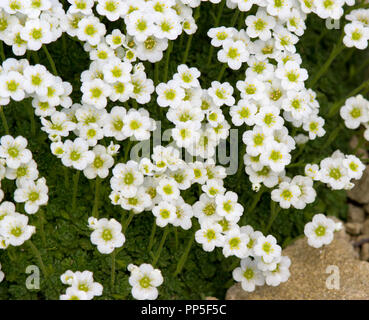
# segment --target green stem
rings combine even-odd
[[[186,64],[188,57],[192,42],[193,36],[193,34],[190,34],[188,38],[185,51],[183,56],[182,63],[182,64]],[[201,5],[199,5],[196,9],[194,15],[194,20],[197,21],[200,16],[200,9]]]
[[[159,62],[156,62],[154,66],[154,83],[156,87],[159,83]]]
[[[152,248],[154,241],[157,225],[156,226],[156,221],[154,220],[150,236],[148,248],[148,252],[150,252]]]
[[[178,238],[178,232],[176,227],[173,227],[173,229],[175,240],[175,249],[178,250],[179,239]]]
[[[134,216],[135,215],[133,211],[131,211],[122,229],[122,232],[124,235],[128,227],[132,221]]]
[[[342,52],[345,47],[343,43],[342,42],[343,36],[341,36],[338,43],[335,44],[330,54],[330,55],[324,64],[317,70],[319,70],[314,76],[308,83],[309,88],[314,88],[314,87],[318,81],[327,71],[332,63],[338,55]]]
[[[44,264],[40,253],[36,246],[33,243],[30,239],[27,242],[29,245],[33,253],[37,259],[40,265],[41,269],[43,273],[46,278],[48,277],[48,273],[46,268]]]
[[[222,0],[222,2],[220,3],[218,12],[213,26],[216,27],[217,27],[220,21],[224,8],[226,1],[227,0]],[[210,46],[210,49],[207,64],[207,68],[210,67],[210,63],[211,64],[214,51],[214,47],[212,46]]]
[[[44,248],[46,245],[46,238],[44,230],[44,220],[45,220],[42,208],[40,211],[39,209],[38,217],[40,229],[40,233],[43,243]]]
[[[73,177],[73,188],[72,205],[72,211],[74,211],[76,207],[76,203],[78,188],[79,179],[80,175],[80,171],[78,170]]]
[[[237,9],[233,15],[230,25],[230,27],[234,27],[237,21],[240,11],[238,10]]]
[[[359,86],[350,92],[345,98],[341,99],[335,103],[333,105],[330,109],[329,113],[328,114],[328,118],[330,118],[334,116],[338,110],[343,104],[347,98],[351,97],[357,94],[367,87],[368,85],[369,87],[369,80],[368,80],[364,82]]]
[[[115,280],[115,263],[116,265],[115,260],[116,254],[115,249],[111,254],[111,286],[112,290],[114,288]]]
[[[280,210],[276,208],[277,203],[272,200],[271,201],[271,215],[267,226],[264,232],[264,235],[267,235],[275,219],[276,218],[279,211]]]
[[[64,181],[65,189],[68,190],[69,190],[69,175],[68,168],[64,166],[63,165],[64,175]]]
[[[189,35],[187,42],[185,51],[183,56],[182,63],[182,64],[186,64],[188,58],[189,52],[192,42],[193,35],[191,35],[193,34]]]
[[[176,270],[174,274],[174,276],[177,276],[182,270],[186,262],[190,251],[194,240],[195,238],[195,231],[190,238],[188,242],[185,250],[183,254],[177,264]]]
[[[5,130],[5,132],[8,136],[9,132],[9,129],[5,115],[3,110],[3,106],[0,106],[0,115],[2,120],[3,126]]]
[[[46,46],[44,45],[43,44],[42,48],[44,52],[45,53],[51,67],[52,71],[55,76],[58,76],[58,74],[55,63]]]
[[[266,187],[262,186],[261,188],[254,198],[252,203],[250,207],[247,208],[247,214],[250,214],[256,207],[260,200],[262,196],[266,191]]]
[[[94,204],[92,214],[93,217],[98,218],[99,216],[98,207],[99,209],[99,201],[100,183],[100,178],[98,177],[96,177],[95,184],[95,193]]]
[[[166,60],[164,72],[164,77],[163,82],[165,82],[166,83],[168,79],[168,73],[169,67],[170,57],[173,47],[173,42],[171,41],[169,41],[168,46],[166,53]]]
[[[226,64],[228,63],[223,63],[222,67],[218,76],[217,81],[221,82],[221,80],[228,65]]]
[[[328,138],[322,148],[323,150],[330,146],[330,145],[336,138],[341,130],[344,126],[342,122],[341,121],[340,125],[339,125],[333,130]]]
[[[0,55],[2,62],[6,60],[5,54],[4,52],[3,41],[0,41]]]
[[[152,265],[154,268],[160,256],[166,239],[170,229],[169,230],[169,226],[166,226],[164,230],[164,232],[156,254],[152,264]]]
[[[34,115],[34,111],[32,105],[28,107],[28,109],[30,121],[31,127],[31,132],[32,136],[35,136],[36,132],[36,127]]]
[[[245,24],[245,17],[246,13],[244,12],[242,12],[239,18],[237,28],[238,29],[240,30]]]

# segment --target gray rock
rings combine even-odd
[[[349,222],[345,224],[347,232],[348,233],[352,235],[358,235],[360,234],[362,229],[362,225],[361,223],[353,222]]]
[[[348,212],[348,221],[350,222],[363,223],[365,219],[365,214],[364,210],[360,207],[350,204],[349,203]]]
[[[368,165],[364,171],[362,178],[360,180],[356,180],[354,181],[355,187],[347,193],[349,198],[361,204],[365,204],[369,203],[369,167]]]
[[[369,237],[369,219],[366,219],[362,226],[362,230],[361,231],[363,235],[368,235]]]
[[[369,204],[366,204],[364,207],[364,212],[365,210],[366,214],[369,214]]]
[[[349,300],[354,299],[369,300],[369,263],[364,261],[360,261],[351,244],[347,235],[343,229],[339,232],[335,233],[335,237],[331,244],[318,249],[308,246],[306,238],[297,239],[294,243],[283,250],[283,255],[289,256],[292,262],[290,267],[291,277],[287,282],[276,287],[266,286],[258,287],[254,292],[248,293],[242,290],[241,286],[237,284],[230,288],[227,293],[226,299],[235,300],[297,300],[305,299],[312,300],[320,299],[325,300]],[[340,279],[339,284],[339,289],[328,289],[326,283],[328,277],[332,275],[332,272],[327,273],[327,267],[332,265],[338,267]]]
[[[369,243],[365,243],[361,246],[361,250],[360,255],[361,260],[368,261],[369,261]]]

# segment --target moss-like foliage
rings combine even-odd
[[[76,171],[64,168],[59,160],[51,154],[47,135],[40,130],[40,123],[36,117],[36,135],[32,135],[30,122],[31,104],[29,99],[18,103],[13,102],[4,108],[11,135],[16,136],[21,135],[27,138],[41,175],[46,178],[49,189],[49,204],[41,209],[36,215],[30,216],[30,224],[36,225],[37,231],[32,240],[39,250],[47,270],[48,277],[41,273],[41,286],[39,290],[27,290],[25,284],[27,276],[26,266],[39,263],[27,243],[19,247],[12,247],[0,252],[0,261],[6,278],[0,285],[0,299],[57,299],[66,289],[58,277],[68,269],[75,271],[89,270],[94,272],[94,279],[104,286],[103,296],[98,299],[131,299],[127,267],[129,263],[151,263],[163,233],[161,228],[157,228],[153,250],[146,252],[154,219],[151,211],[135,216],[126,233],[126,243],[116,258],[116,273],[115,286],[111,287],[111,256],[100,254],[90,241],[87,220],[91,214],[94,198],[94,183],[81,176],[79,183],[77,209],[71,212],[72,178]],[[157,265],[162,271],[165,281],[159,289],[159,299],[201,299],[207,296],[224,298],[226,290],[233,284],[232,271],[239,263],[239,258],[224,258],[220,249],[208,254],[194,242],[182,272],[174,277],[177,264],[198,225],[187,231],[171,229]],[[320,80],[315,88],[321,108],[320,114],[325,117],[334,102],[344,99],[351,90],[359,86],[365,77],[367,53],[346,48],[336,59],[326,74]],[[332,191],[320,184],[316,184],[318,199],[303,210],[281,210],[268,231],[284,246],[303,233],[303,227],[315,214],[320,212],[346,219],[346,193],[342,191]],[[340,37],[342,30],[327,30],[324,21],[311,14],[307,21],[307,30],[299,42],[297,48],[303,59],[303,66],[312,75],[324,64],[331,50]],[[242,132],[247,128],[242,126],[239,131],[239,172],[226,178],[226,188],[238,193],[241,204],[246,208],[242,223],[251,224],[257,230],[265,231],[270,219],[270,192],[265,192],[255,209],[248,210],[255,196],[243,166],[244,147],[241,141]],[[60,76],[73,84],[73,102],[80,102],[80,73],[88,68],[90,61],[80,42],[64,35],[58,41],[48,46]],[[197,68],[202,72],[201,81],[202,88],[207,88],[217,77],[221,67],[214,54],[211,66],[206,68],[210,47],[210,40],[206,34],[213,25],[217,7],[207,3],[202,6],[198,21],[199,29],[193,37],[187,64]],[[326,136],[308,143],[302,152],[293,151],[293,163],[317,163],[338,148],[346,153],[350,152],[348,143],[353,131],[341,130],[327,146],[327,139],[342,120],[337,116],[325,121]],[[110,203],[109,197],[110,188],[109,178],[102,182],[99,213],[100,217],[114,218],[125,223],[129,213]],[[174,74],[183,56],[189,36],[184,35],[175,41],[169,64],[169,77]],[[144,106],[155,120],[161,120],[163,129],[170,128],[164,110],[160,111],[153,96],[151,102]],[[223,79],[235,86],[237,80],[244,79],[245,65],[239,71],[226,70]],[[32,64],[40,63],[51,69],[43,50],[36,53],[27,53],[27,57]],[[198,187],[194,187],[184,193],[185,200],[192,205],[199,198]],[[11,200],[15,188],[13,182],[3,181],[2,188],[6,194],[5,199]],[[225,9],[219,25],[229,25],[236,11]],[[303,166],[295,165],[288,169],[287,175],[303,174]],[[146,70],[150,78],[154,79],[154,65],[145,63]],[[122,26],[121,22],[113,23],[105,21],[109,31]],[[240,13],[236,28],[244,28],[244,15]],[[123,158],[128,145],[125,141],[121,146],[119,158]],[[5,48],[6,57],[13,56],[9,48]],[[165,57],[159,66],[161,71],[164,67]],[[20,213],[24,211],[22,206],[17,206]],[[6,134],[0,126],[0,135]],[[108,109],[115,105],[110,102]],[[131,107],[129,101],[126,106]]]

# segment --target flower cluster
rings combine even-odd
[[[202,75],[197,68],[191,68],[183,64],[178,66],[177,71],[169,82],[165,83],[160,83],[156,88],[157,98],[157,102],[160,107],[169,107],[166,118],[176,126],[172,130],[172,136],[176,144],[180,148],[184,148],[188,151],[190,155],[203,158],[212,158],[215,154],[216,148],[222,139],[228,138],[230,126],[226,120],[221,108],[225,104],[229,106],[234,104],[233,89],[229,83],[221,83],[213,81],[210,88],[206,90],[201,88],[198,78]]]
[[[180,191],[189,189],[193,183],[198,182],[205,183],[206,177],[206,168],[214,174],[214,180],[218,175],[219,168],[212,161],[207,164],[197,163],[191,165],[180,159],[180,154],[178,150],[170,146],[166,147],[156,146],[152,156],[152,161],[147,158],[143,158],[138,162],[131,160],[124,164],[119,162],[113,169],[113,176],[110,181],[112,191],[110,198],[114,205],[119,205],[125,210],[131,211],[136,214],[140,213],[146,210],[151,210],[156,217],[156,222],[159,226],[164,227],[169,223],[187,230],[192,227],[191,218],[193,214],[191,206],[185,203],[184,199],[180,196]],[[224,172],[220,173],[224,178]]]
[[[290,275],[289,271],[290,259],[286,256],[281,255],[281,248],[277,243],[276,239],[272,235],[264,236],[260,231],[256,231],[250,226],[244,226],[235,231],[231,232],[232,236],[227,235],[225,240],[229,249],[233,250],[237,247],[243,248],[237,251],[243,255],[238,255],[241,259],[241,265],[233,271],[233,279],[240,283],[244,291],[254,291],[256,286],[261,286],[265,284],[272,286],[277,286],[281,283],[287,281]]]
[[[357,9],[352,11],[344,17],[351,22],[347,23],[344,28],[345,35],[343,39],[344,45],[348,47],[355,47],[358,49],[362,50],[366,49],[368,45],[369,35],[369,9]]]
[[[364,169],[365,171],[365,166],[357,156],[353,155],[344,155],[341,151],[337,150],[330,156],[324,159],[320,162],[320,166],[310,167],[311,170],[306,169],[306,172],[314,177],[315,180],[325,183],[334,190],[339,190],[343,189],[348,190],[352,189],[355,185],[350,181],[354,179],[359,180],[362,176]]]
[[[243,133],[243,141],[246,146],[246,153],[244,159],[246,172],[249,176],[254,188],[258,189],[261,183],[270,188],[276,186],[279,180],[285,178],[285,168],[291,161],[291,153],[296,147],[296,141],[305,143],[308,139],[312,140],[325,134],[323,118],[318,116],[319,108],[315,92],[305,87],[305,81],[308,77],[307,71],[301,67],[302,60],[295,47],[299,36],[303,34],[305,26],[304,22],[305,16],[300,7],[291,7],[292,4],[286,1],[280,4],[281,8],[275,8],[276,3],[268,3],[267,8],[259,8],[256,15],[249,15],[246,20],[247,29],[238,31],[234,28],[219,27],[210,29],[208,34],[212,39],[212,45],[223,47],[218,53],[219,60],[226,63],[235,70],[241,67],[242,62],[247,62],[248,66],[245,79],[237,82],[236,86],[240,93],[241,98],[236,105],[232,96],[233,88],[228,88],[226,82],[221,89],[216,89],[213,99],[215,103],[219,100],[230,106],[230,115],[235,126],[241,126],[245,124],[250,127]],[[292,137],[289,133],[286,122],[290,122],[294,128],[301,128],[308,133],[308,137],[299,135]]]
[[[66,293],[61,295],[59,300],[92,300],[96,296],[101,296],[103,291],[103,286],[99,283],[94,281],[93,277],[93,273],[91,271],[87,271],[79,272],[81,271],[72,272],[70,269],[60,276],[60,278],[62,283],[69,286],[66,291]]]
[[[71,107],[72,101],[69,96],[72,91],[72,86],[67,82],[63,82],[61,78],[53,75],[42,65],[30,65],[28,59],[23,59],[17,60],[13,58],[9,58],[2,62],[0,69],[0,105],[3,106],[9,104],[10,100],[20,101],[29,97],[32,97],[32,104],[35,109],[36,115],[43,116],[48,116],[55,112],[55,108],[60,105],[66,108]]]
[[[113,252],[115,248],[122,247],[125,241],[125,237],[122,232],[121,233],[122,228],[121,224],[114,219],[109,220],[105,218],[98,220],[94,217],[90,217],[88,223],[89,221],[89,226],[93,231],[90,238],[92,243],[97,246],[98,251],[103,254],[109,254]]]
[[[12,46],[12,50],[15,55],[21,56],[25,54],[26,50],[38,51],[44,44],[48,44],[55,41],[61,37],[63,31],[61,26],[65,13],[62,4],[57,0],[43,0],[31,1],[5,0],[0,3],[0,40],[4,42],[9,46]]]
[[[364,138],[369,142],[369,101],[360,94],[356,96],[348,98],[343,105],[340,110],[340,114],[344,121],[345,126],[350,129],[355,129],[359,128],[361,124],[365,126],[366,129],[364,133]]]
[[[153,265],[147,264],[141,264],[139,267],[133,264],[129,264],[127,269],[131,274],[129,278],[129,283],[132,287],[131,293],[134,298],[138,300],[153,300],[157,299],[158,295],[158,287],[162,284],[164,280],[161,273],[160,269],[154,269]]]
[[[17,188],[14,193],[14,201],[18,203],[25,203],[24,208],[27,214],[34,214],[39,210],[40,206],[46,205],[48,201],[48,189],[45,178],[39,178],[39,174],[36,163],[32,158],[32,153],[26,148],[28,143],[24,137],[20,136],[13,138],[11,135],[1,136],[0,143],[0,248],[5,249],[10,245],[15,246],[20,246],[35,233],[35,227],[28,225],[28,216],[17,212],[14,203],[7,201],[2,202],[4,198],[4,193],[1,189],[1,180],[5,178],[11,180],[15,180]]]
[[[314,202],[316,197],[316,192],[313,186],[313,179],[309,176],[305,176],[297,175],[291,179],[288,177],[283,177],[282,182],[279,183],[278,188],[274,189],[271,193],[271,197],[273,201],[278,202],[281,208],[286,209],[290,208],[291,206],[297,209],[304,209],[306,205]]]
[[[328,218],[322,214],[316,214],[313,218],[311,222],[310,222],[305,225],[304,232],[308,240],[309,245],[315,248],[319,248],[325,245],[330,244],[333,240],[335,231],[339,231],[342,227],[342,222],[336,222],[330,218]]]
[[[146,210],[151,210],[156,218],[156,224],[161,227],[165,227],[169,224],[181,227],[186,230],[192,227],[191,217],[196,217],[200,225],[200,229],[195,233],[195,239],[207,252],[212,251],[217,247],[221,247],[224,257],[235,256],[241,259],[253,257],[258,269],[265,271],[271,271],[276,270],[282,260],[280,247],[273,236],[264,237],[262,233],[254,230],[251,226],[239,227],[238,223],[245,210],[238,202],[237,194],[224,188],[223,180],[226,176],[224,167],[216,165],[212,158],[204,162],[199,161],[187,163],[181,159],[179,151],[171,146],[166,147],[156,146],[152,156],[152,161],[146,157],[138,162],[131,160],[124,164],[118,164],[114,167],[111,182],[112,192],[110,196],[113,204],[119,205],[124,209],[137,214]],[[181,195],[181,191],[189,189],[195,183],[199,184],[203,192],[198,201],[191,206],[185,202]],[[274,278],[275,284],[285,281],[285,276],[281,276],[279,282]],[[281,273],[286,272],[282,267]]]
[[[114,164],[114,160],[113,156],[118,153],[120,146],[111,141],[108,147],[98,143],[101,140],[106,137],[115,139],[121,141],[132,137],[137,140],[147,140],[150,136],[150,132],[156,128],[156,123],[149,117],[149,113],[144,109],[131,109],[127,112],[125,108],[120,106],[115,106],[108,112],[104,109],[100,110],[90,105],[84,105],[74,104],[71,109],[54,113],[49,120],[43,120],[43,130],[49,133],[49,137],[52,139],[51,148],[52,153],[62,160],[63,165],[83,171],[85,176],[89,179],[95,179],[97,176],[101,178],[105,178],[109,175],[109,170]],[[68,136],[71,131],[78,137],[73,140],[69,139],[62,141],[61,137]]]

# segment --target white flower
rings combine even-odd
[[[260,162],[265,165],[269,166],[272,170],[276,172],[280,172],[284,170],[285,166],[291,162],[291,155],[289,154],[289,150],[287,146],[283,143],[279,143],[275,141],[272,141],[266,145],[265,148],[261,154],[260,158]]]
[[[68,270],[60,276],[60,279],[63,284],[68,285],[72,285],[72,284],[74,277],[74,272],[70,271],[72,270]]]
[[[223,44],[222,50],[218,51],[217,57],[220,62],[227,63],[230,68],[234,70],[239,70],[243,62],[246,62],[249,56],[249,54],[243,42],[239,40],[237,41],[230,40],[226,40]]]
[[[164,107],[171,106],[169,107],[176,108],[185,97],[185,93],[184,89],[180,87],[180,85],[177,81],[173,80],[172,80],[167,83],[160,83],[156,88],[156,92],[158,95],[157,101],[159,105],[159,106]]]
[[[94,106],[98,109],[102,109],[106,107],[107,103],[107,98],[111,93],[111,87],[106,83],[100,79],[94,79],[94,80],[82,83],[81,90],[83,94],[82,98],[82,102]]]
[[[182,30],[179,17],[176,13],[172,11],[168,11],[167,13],[163,14],[160,13],[156,14],[155,19],[155,29],[154,33],[157,38],[161,39],[166,38],[170,40],[174,40],[181,34]]]
[[[180,84],[181,87],[186,89],[191,88],[198,87],[200,86],[199,81],[198,79],[201,74],[199,70],[198,69],[194,67],[190,68],[186,65],[183,64],[179,65],[177,69],[177,73],[173,75],[173,80]]]
[[[87,143],[84,139],[80,138],[76,138],[74,141],[68,140],[64,143],[64,152],[61,159],[63,164],[68,167],[73,167],[78,170],[83,170],[90,164],[94,161],[94,153],[91,151],[89,151],[89,147]]]
[[[300,194],[301,196],[301,191],[299,187],[297,185],[289,183],[290,182],[283,182],[279,184],[278,189],[273,190],[271,193],[271,197],[273,201],[278,202],[279,202],[279,204],[282,208],[287,209],[291,206],[295,206],[298,201]]]
[[[309,137],[311,140],[317,138],[315,137],[320,137],[324,136],[326,132],[323,127],[325,123],[325,122],[324,118],[316,116],[317,115],[312,115],[305,122],[304,120],[303,129],[309,133]]]
[[[28,226],[28,217],[24,215],[20,214],[15,214],[13,215],[9,215],[4,217],[1,222],[0,227],[0,233],[4,239],[5,238],[6,242],[13,246],[19,246],[21,245],[32,236],[36,229],[34,226]]]
[[[351,179],[355,179],[358,180],[361,178],[366,167],[365,166],[360,160],[360,159],[353,155],[348,155],[343,161],[343,166],[347,168],[348,172],[348,176],[349,175]]]
[[[223,83],[221,83],[217,81],[213,81],[211,84],[211,88],[208,89],[208,93],[212,98],[215,104],[220,107],[221,106],[225,104],[228,106],[232,106],[235,102],[235,98],[232,96],[234,91],[233,87],[227,82]]]
[[[237,194],[231,191],[227,191],[224,195],[218,194],[215,199],[216,205],[216,211],[218,215],[226,218],[227,220],[237,222],[242,215],[244,210],[244,208],[238,203],[237,202],[238,198]]]
[[[273,270],[268,270],[264,272],[266,284],[270,286],[277,286],[281,283],[286,282],[290,276],[289,268],[291,264],[291,262],[290,258],[286,256],[282,256],[280,261],[277,264],[276,268]]]
[[[37,51],[41,48],[42,44],[46,44],[52,42],[52,34],[50,29],[50,25],[48,21],[37,19],[30,19],[25,22],[24,27],[21,32],[20,35],[23,40],[27,41],[27,47],[31,50]]]
[[[178,226],[185,230],[189,230],[192,226],[191,218],[193,217],[193,213],[192,206],[186,203],[185,202],[181,196],[179,199],[174,202],[174,204],[176,208],[176,218],[172,223],[173,225],[177,227]]]
[[[256,286],[261,286],[265,283],[263,274],[257,267],[256,262],[247,257],[247,258],[241,260],[241,266],[233,270],[232,274],[235,281],[241,282],[241,286],[244,291],[250,292],[254,291]]]
[[[314,0],[314,4],[316,8],[315,11],[318,16],[324,19],[328,18],[329,17],[333,19],[339,19],[343,14],[343,10],[344,0],[332,0],[328,1],[322,0]]]
[[[94,160],[91,164],[88,165],[84,171],[85,176],[89,179],[94,179],[98,176],[103,179],[107,177],[109,173],[109,169],[113,166],[114,162],[112,156],[108,154],[106,149],[104,146],[98,145],[94,147],[92,151],[93,151],[95,155]]]
[[[249,250],[247,246],[247,243],[248,245],[250,239],[246,233],[241,233],[239,228],[238,227],[232,230],[231,230],[225,235],[223,247],[223,254],[226,258],[227,257],[231,255],[234,255],[241,259],[246,258],[249,254]]]
[[[247,100],[253,99],[257,101],[264,97],[265,91],[264,93],[265,86],[262,81],[258,80],[258,78],[256,77],[250,77],[248,78],[247,78],[243,81],[239,80],[236,84],[237,89],[241,92],[241,98]]]
[[[156,224],[161,227],[165,227],[169,223],[173,223],[176,219],[176,213],[177,209],[176,208],[172,203],[164,201],[162,201],[151,210],[156,218]]]
[[[271,235],[266,236],[268,237],[260,237],[258,238],[256,243],[254,249],[255,254],[261,257],[265,263],[269,263],[280,256],[281,254],[281,248],[277,243],[276,239]]]
[[[313,179],[313,180],[317,180],[317,175],[319,171],[319,166],[316,164],[306,164],[304,171],[306,176],[307,176]]]
[[[138,300],[155,300],[158,296],[158,287],[162,284],[164,280],[161,273],[160,269],[155,269],[149,264],[142,264],[138,267],[134,265],[130,264],[127,269],[131,272],[129,279],[129,284],[133,287],[131,292],[133,297]]]
[[[125,40],[125,35],[121,33],[122,32],[118,29],[114,29],[110,34],[106,36],[106,41],[109,46],[113,49],[115,49],[123,45],[123,44]]]
[[[78,23],[78,27],[77,36],[79,40],[84,41],[88,41],[88,42],[91,46],[95,46],[96,45],[101,41],[101,37],[103,37],[104,36],[106,32],[106,28],[104,24],[100,22],[100,20],[96,17],[92,15],[91,16],[87,16],[81,19]]]
[[[125,237],[122,232],[121,233],[122,228],[121,224],[114,219],[108,220],[104,218],[99,220],[98,220],[94,227],[94,231],[92,232],[90,237],[92,243],[96,245],[99,252],[103,254],[109,254],[113,252],[115,248],[122,247],[125,241]]]
[[[97,0],[98,3],[96,7],[96,11],[97,11],[99,15],[106,16],[109,21],[115,21],[117,20],[126,13],[128,9],[128,5],[124,2],[119,0]]]
[[[255,16],[251,15],[247,16],[245,22],[247,26],[246,32],[251,38],[255,38],[259,37],[261,40],[266,41],[270,39],[271,37],[271,33],[270,29],[273,29],[276,23],[275,18],[271,16],[268,15],[263,9],[259,9],[256,14]]]
[[[284,123],[284,119],[280,116],[279,115],[280,109],[274,106],[268,106],[260,109],[258,113],[256,114],[255,119],[255,124],[261,127],[263,131],[264,131],[266,135],[269,135],[273,133],[273,131],[278,130],[282,128]]]
[[[219,27],[215,28],[211,28],[207,33],[208,36],[212,39],[211,41],[211,45],[215,47],[220,47],[227,39],[231,39],[235,33],[235,29],[233,28]]]
[[[48,200],[48,189],[45,178],[41,178],[35,182],[31,180],[22,180],[18,183],[18,187],[14,194],[14,200],[19,203],[25,202],[25,211],[29,214],[33,214],[38,211],[40,206],[47,204]]]
[[[221,233],[222,231],[222,227],[214,222],[205,222],[201,224],[201,229],[195,232],[195,239],[197,243],[202,244],[203,249],[208,252],[209,252],[213,251],[215,247],[220,247],[223,245],[224,241],[224,237]]]
[[[328,218],[322,214],[316,214],[313,218],[312,222],[310,222],[305,225],[304,232],[308,240],[309,245],[315,248],[319,248],[332,242],[334,235],[333,235],[336,226],[334,221],[332,219]]]
[[[19,136],[15,139],[9,135],[1,136],[0,143],[0,156],[6,160],[7,166],[13,169],[17,169],[22,164],[26,164],[32,159],[32,155],[30,151],[26,149],[27,145],[27,140],[23,137]]]
[[[23,86],[24,78],[19,72],[13,71],[8,72],[10,73],[0,75],[0,97],[5,98],[10,98],[16,101],[20,101],[24,99],[25,98],[25,94]]]
[[[345,120],[345,126],[350,129],[357,129],[361,123],[369,122],[369,101],[364,98],[360,94],[356,96],[348,98],[343,106],[341,107],[340,112],[341,117]]]
[[[93,277],[93,273],[90,271],[85,271],[81,272],[77,270],[74,274],[73,280],[71,286],[71,288],[73,288],[85,294],[81,296],[86,298],[86,300],[91,300],[95,296],[101,296],[103,291],[103,286],[99,283],[94,281]]]
[[[67,287],[65,294],[60,295],[60,300],[89,300],[85,292],[83,291],[81,291],[74,287],[69,287],[68,289]]]
[[[113,176],[110,181],[112,189],[115,191],[120,192],[127,198],[132,197],[136,194],[139,186],[143,183],[144,179],[143,175],[138,169],[138,164],[134,161],[130,160],[125,164],[120,163],[116,165],[113,169]]]
[[[344,158],[336,158],[331,157],[323,159],[320,163],[320,170],[318,174],[319,180],[324,183],[327,183],[332,189],[337,190],[343,189],[350,181],[350,177],[349,177],[347,168],[344,166],[343,161]]]
[[[308,76],[306,69],[300,68],[299,64],[294,61],[288,61],[285,65],[278,67],[275,74],[277,78],[282,79],[282,85],[285,90],[290,90],[292,89],[297,91],[304,88],[304,81],[307,80]]]
[[[146,14],[144,11],[138,10],[129,14],[125,20],[128,34],[133,36],[139,41],[146,41],[147,37],[153,34],[155,29],[154,26],[154,20],[152,14]]]

